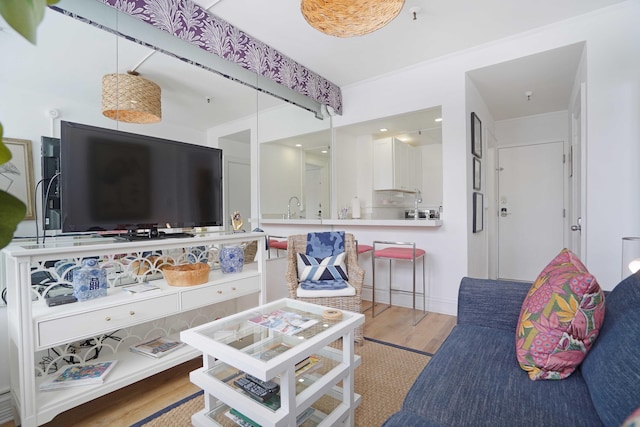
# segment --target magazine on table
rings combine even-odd
[[[52,375],[40,384],[40,390],[45,391],[65,388],[75,386],[98,384],[103,383],[105,378],[116,364],[117,360],[92,363],[69,365]]]
[[[185,345],[183,342],[171,339],[167,337],[157,337],[150,340],[134,345],[130,347],[130,351],[154,358],[159,358],[176,350]]]
[[[293,335],[317,323],[319,321],[296,313],[281,310],[277,310],[268,314],[260,315],[249,319],[250,322],[288,335]]]

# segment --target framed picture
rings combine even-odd
[[[483,229],[483,193],[473,192],[473,233],[481,232]]]
[[[478,158],[482,158],[482,125],[480,120],[478,116],[473,111],[471,114],[471,150],[472,154]]]
[[[0,165],[0,189],[14,196],[23,202],[27,207],[25,219],[34,219],[34,199],[33,201],[34,188],[33,167],[31,145],[31,141],[19,139],[3,138],[3,142],[12,154],[12,159],[8,162]]]
[[[473,189],[478,191],[481,190],[481,161],[478,159],[474,157],[473,160]]]

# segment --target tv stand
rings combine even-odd
[[[167,335],[177,340],[182,330],[265,303],[266,291],[264,250],[258,250],[255,263],[245,264],[242,272],[225,274],[219,269],[210,270],[207,283],[193,286],[171,286],[163,278],[152,282],[160,289],[132,294],[117,286],[118,276],[109,273],[107,295],[99,298],[51,307],[46,305],[45,295],[51,290],[69,283],[65,276],[72,266],[80,266],[83,259],[98,258],[103,267],[132,274],[141,283],[146,275],[162,271],[144,255],[151,252],[184,264],[192,255],[207,260],[215,260],[215,252],[224,245],[237,245],[256,240],[260,249],[265,247],[265,233],[218,234],[212,233],[190,239],[165,239],[131,242],[81,238],[39,245],[31,242],[14,242],[0,252],[2,282],[7,284],[7,305],[8,359],[15,424],[25,427],[35,427],[51,421],[58,414],[184,362],[201,356],[201,352],[187,345],[161,358],[154,359],[131,352],[128,347],[156,335]],[[65,360],[72,359],[79,362],[114,360],[119,361],[103,384],[89,385],[52,391],[40,391],[39,386],[53,369],[65,366]],[[55,279],[39,287],[30,286],[35,276],[47,271]],[[50,261],[67,260],[71,266],[60,272]],[[134,264],[147,266],[148,270],[142,275]],[[91,341],[95,349],[77,344]]]

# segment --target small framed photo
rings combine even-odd
[[[481,189],[481,161],[477,158],[473,157],[473,189],[476,190],[480,191]]]
[[[473,192],[473,233],[477,233],[483,230],[483,193]]]
[[[17,198],[25,204],[27,208],[25,219],[30,220],[35,218],[34,205],[34,180],[31,141],[27,140],[7,138],[3,138],[2,141],[7,147],[13,156],[7,163],[0,165],[0,189],[12,195]]]
[[[477,115],[473,111],[471,114],[471,150],[472,154],[478,158],[482,158],[482,125],[481,121]]]

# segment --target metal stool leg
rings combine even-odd
[[[421,312],[417,314],[418,310],[416,308],[416,283],[415,276],[416,264],[417,260],[414,252],[413,269],[413,322],[413,326],[417,325],[427,314],[426,305],[426,285],[425,276],[426,278],[425,256],[423,255],[419,258],[422,258],[423,276],[423,282],[422,280],[423,288],[423,307]]]

